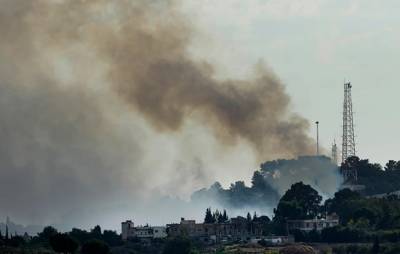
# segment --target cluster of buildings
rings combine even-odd
[[[253,221],[249,222],[246,218],[240,216],[231,219],[227,222],[221,223],[198,223],[194,220],[186,220],[182,217],[180,223],[168,224],[165,226],[139,226],[135,227],[133,221],[128,221],[122,222],[122,239],[127,240],[131,238],[135,238],[144,241],[160,238],[183,236],[210,244],[215,243],[239,241],[259,241],[263,235],[263,226],[261,222]],[[286,240],[285,236],[278,239],[272,239],[276,242],[281,242]]]
[[[165,226],[139,226],[135,227],[133,221],[128,221],[122,222],[122,239],[125,240],[136,238],[142,241],[150,241],[154,239],[160,239],[170,237],[177,237],[182,236],[209,244],[219,243],[242,242],[247,242],[256,243],[262,240],[270,244],[275,245],[283,244],[295,241],[291,236],[265,236],[264,231],[264,225],[262,221],[249,221],[245,218],[240,216],[223,223],[198,223],[194,220],[186,220],[182,217],[180,223],[168,224]],[[340,223],[337,217],[327,217],[323,219],[303,220],[289,220],[287,224],[289,232],[295,229],[308,232],[314,230],[320,231],[325,228],[337,226]]]
[[[182,217],[179,224],[168,224],[167,229],[168,233],[171,237],[184,236],[188,237],[192,239],[196,239],[200,240],[204,242],[217,242],[240,241],[248,240],[257,236],[263,236],[263,226],[261,222],[253,222],[255,221],[248,222],[246,218],[242,217],[236,217],[227,222],[221,223],[198,223],[194,220],[186,220]]]

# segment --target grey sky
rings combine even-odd
[[[399,159],[398,152],[400,121],[397,111],[400,105],[398,97],[400,91],[397,72],[400,61],[400,50],[398,46],[400,42],[400,18],[397,12],[400,6],[399,1],[338,1],[316,0],[254,0],[250,1],[229,0],[225,1],[185,1],[184,11],[188,13],[200,32],[192,47],[193,53],[218,65],[218,75],[245,77],[254,63],[262,60],[274,70],[286,85],[288,93],[292,96],[293,108],[312,122],[319,119],[322,144],[329,149],[334,137],[340,144],[341,134],[341,117],[343,94],[343,82],[345,78],[353,83],[353,100],[355,115],[357,151],[359,156],[369,158],[373,161],[384,163],[389,159]]]

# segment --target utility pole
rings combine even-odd
[[[336,166],[338,163],[337,152],[337,148],[336,141],[335,139],[333,144],[332,145],[331,156],[332,164],[333,162]]]
[[[317,121],[315,122],[316,126],[317,141],[316,146],[316,155],[319,156],[319,121]]]

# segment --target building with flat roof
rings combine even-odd
[[[318,219],[298,220],[288,220],[287,223],[288,229],[289,231],[294,230],[306,231],[307,232],[315,230],[317,231],[321,231],[326,228],[333,227],[339,225],[339,220],[337,216],[327,216],[327,218]]]
[[[148,226],[150,225],[142,226],[137,226],[135,227],[133,222],[131,220],[127,220],[127,221],[121,223],[122,239],[122,240],[126,240],[134,238],[137,238],[141,240],[148,240],[160,238],[165,238],[169,235],[167,235],[166,227],[164,226]]]

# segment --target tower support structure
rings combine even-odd
[[[343,123],[342,146],[342,162],[343,164],[346,160],[348,158],[356,155],[355,142],[354,126],[353,115],[353,109],[351,91],[352,86],[350,82],[344,82],[344,91],[343,114]],[[357,169],[349,169],[342,172],[345,182],[350,182],[354,183],[357,182]]]

